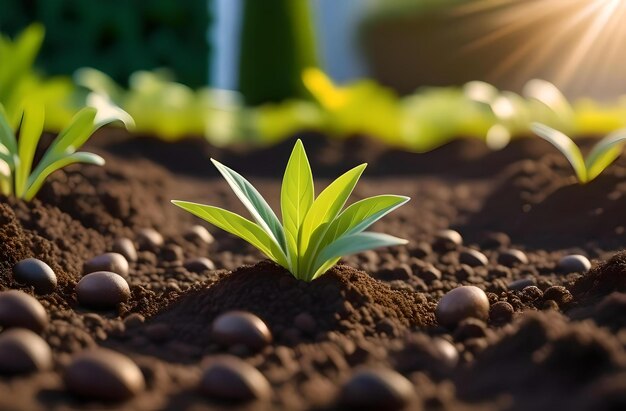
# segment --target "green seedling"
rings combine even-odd
[[[312,172],[302,142],[298,140],[289,159],[284,175],[281,192],[282,223],[256,189],[242,176],[217,161],[212,161],[257,223],[218,207],[176,200],[172,203],[218,227],[243,239],[258,249],[269,258],[285,268],[300,280],[311,281],[319,277],[338,262],[342,256],[382,247],[406,244],[406,240],[383,234],[364,231],[374,223],[408,201],[408,197],[393,195],[381,195],[360,200],[341,211],[365,168],[366,164],[355,167],[338,178],[315,198]]]
[[[585,159],[579,148],[571,138],[559,131],[539,123],[533,123],[531,127],[535,133],[556,147],[567,159],[571,165],[580,184],[585,184],[591,181],[597,177],[614,161],[621,155],[623,145],[626,141],[626,130],[619,130],[608,135],[596,143]]]
[[[33,164],[36,151],[44,126],[45,115],[43,106],[34,100],[26,103],[23,109],[18,112],[19,116],[16,127],[19,131],[19,140],[3,107],[0,103],[0,192],[5,195],[11,195],[29,201],[33,199],[42,186],[47,177],[57,170],[75,163],[82,163],[98,165],[104,165],[104,159],[96,154],[77,151],[90,137],[98,128],[115,121],[122,121],[126,125],[132,125],[132,119],[121,109],[108,105],[103,101],[94,101],[100,105],[98,109],[91,107],[84,108],[75,115],[70,123],[56,138],[45,152],[33,170]]]

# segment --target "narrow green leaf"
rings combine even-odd
[[[25,28],[15,40],[13,44],[6,42],[3,48],[3,54],[8,54],[8,58],[3,58],[0,73],[0,101],[8,101],[11,94],[19,84],[18,80],[32,69],[31,67],[38,53],[44,38],[44,27],[40,24],[32,24]]]
[[[76,163],[81,163],[97,165],[101,166],[105,164],[105,160],[98,155],[92,153],[82,152],[77,152],[62,157],[53,162],[39,172],[33,172],[28,179],[27,189],[23,197],[26,201],[32,200],[40,189],[47,177],[56,171],[60,169]]]
[[[585,160],[587,171],[587,181],[592,181],[614,161],[619,157],[623,149],[623,145],[626,141],[626,130],[620,130],[606,136],[595,145]]]
[[[298,139],[289,159],[284,175],[281,190],[281,205],[283,224],[290,258],[292,263],[292,267],[297,271],[297,252],[298,232],[303,221],[314,200],[314,189],[312,173],[302,142]]]
[[[549,142],[559,150],[567,159],[571,165],[580,183],[585,183],[588,181],[587,170],[582,154],[576,144],[567,136],[561,132],[539,123],[533,123],[531,129],[538,135],[545,140]]]
[[[241,238],[255,247],[271,259],[286,268],[288,268],[288,263],[285,255],[276,242],[261,227],[249,220],[229,211],[216,207],[183,201],[173,200],[173,204],[232,234]]]
[[[33,101],[30,101],[26,103],[22,119],[18,144],[18,148],[19,164],[16,165],[15,182],[15,190],[17,197],[22,198],[27,188],[27,180],[30,173],[32,164],[38,143],[43,130],[44,120],[44,110],[42,105]]]
[[[9,124],[9,120],[6,114],[6,111],[0,103],[0,145],[4,146],[6,150],[2,152],[11,156],[11,157],[17,155],[17,142],[13,131]],[[12,158],[9,164],[12,168],[14,167]]]
[[[333,260],[347,255],[382,247],[400,245],[409,243],[403,239],[384,234],[367,232],[346,235],[336,240],[324,248],[316,259],[313,265],[314,273],[312,279],[313,279],[323,274],[320,269],[326,267],[326,263]]]
[[[337,216],[342,209],[367,165],[363,164],[348,171],[331,183],[315,200],[310,208],[303,221],[299,233],[299,254],[302,256],[309,246],[313,233],[321,226],[325,226]]]
[[[321,248],[345,234],[354,234],[364,231],[377,221],[388,214],[401,206],[411,199],[405,196],[391,195],[380,195],[358,201],[346,208],[329,226]]]
[[[227,167],[212,158],[211,160],[221,173],[240,200],[252,215],[257,224],[270,235],[281,248],[286,255],[287,253],[286,242],[283,229],[278,219],[273,211],[258,191],[242,176],[233,170]]]
[[[97,111],[95,108],[88,107],[80,110],[72,119],[69,125],[63,129],[59,135],[54,141],[46,152],[42,162],[45,163],[51,159],[67,152],[73,152],[81,147],[90,137],[94,130],[94,121]]]

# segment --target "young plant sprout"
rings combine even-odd
[[[0,192],[5,195],[11,195],[28,201],[32,200],[42,186],[47,177],[57,170],[75,163],[83,163],[99,165],[104,165],[104,159],[96,154],[77,151],[90,137],[99,128],[112,122],[120,120],[127,126],[132,125],[132,119],[128,114],[117,108],[105,106],[103,102],[97,101],[101,107],[98,109],[91,107],[84,108],[75,115],[68,126],[57,136],[33,170],[33,163],[38,143],[42,134],[45,116],[43,106],[35,101],[29,101],[17,114],[21,116],[11,121],[0,103]],[[19,140],[16,136],[14,129],[19,129]],[[14,128],[10,125],[16,124]]]
[[[599,141],[592,149],[585,160],[579,148],[570,137],[559,131],[539,123],[533,123],[531,127],[535,133],[553,145],[567,158],[573,169],[580,184],[585,184],[591,181],[601,174],[609,165],[619,157],[622,151],[622,147],[626,140],[626,130],[618,130],[608,135]]]
[[[338,262],[342,256],[381,247],[407,244],[406,240],[383,234],[364,231],[374,223],[408,201],[408,197],[393,195],[380,195],[360,200],[341,211],[366,166],[362,164],[348,171],[333,182],[315,198],[312,172],[302,142],[298,140],[292,152],[284,174],[281,192],[282,223],[256,189],[239,174],[213,159],[214,164],[257,223],[226,210],[212,206],[176,200],[172,203],[218,227],[243,239],[258,249],[269,258],[285,268],[300,280],[311,281],[319,277]]]

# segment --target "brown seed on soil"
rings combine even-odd
[[[13,268],[14,279],[19,283],[34,287],[36,293],[41,295],[50,293],[54,291],[57,285],[57,277],[53,270],[43,261],[33,258],[27,258],[16,264]]]
[[[23,292],[16,290],[11,290],[0,292],[0,327],[5,328],[19,327],[20,328],[26,328],[38,333],[44,330],[48,324],[48,315],[46,311],[39,301],[33,297]]]
[[[485,266],[487,265],[489,261],[485,255],[479,251],[471,249],[468,249],[461,252],[459,256],[459,262],[462,264],[466,264],[472,267]]]
[[[145,385],[144,377],[137,365],[129,358],[112,350],[97,348],[76,354],[64,371],[64,379],[68,390],[78,396],[92,400],[121,401],[132,397],[144,389]]]
[[[571,273],[576,272],[585,273],[590,270],[591,264],[587,257],[580,255],[573,254],[565,256],[559,260],[558,267],[559,270],[564,273]]]
[[[138,231],[137,236],[137,242],[141,250],[152,249],[158,248],[162,246],[164,242],[163,236],[157,231],[151,228],[145,228]]]
[[[226,346],[244,345],[249,349],[253,351],[257,351],[261,349],[271,342],[272,338],[271,332],[265,323],[258,317],[252,313],[240,311],[231,311],[220,315],[215,320],[212,326],[212,337],[220,344]]]
[[[162,255],[163,259],[170,262],[179,261],[183,260],[184,254],[182,247],[175,244],[168,244],[163,248]]]
[[[520,250],[513,249],[509,249],[501,252],[498,256],[498,263],[508,267],[512,267],[518,264],[528,264],[528,258],[525,253]]]
[[[435,236],[435,240],[432,247],[438,251],[449,251],[455,249],[462,244],[463,240],[461,235],[456,230],[447,230],[438,231]]]
[[[200,273],[206,271],[215,270],[215,264],[209,259],[204,257],[200,257],[185,261],[184,266],[187,270],[191,272]]]
[[[235,401],[266,400],[271,396],[271,387],[264,375],[251,365],[236,357],[227,355],[211,358],[209,363],[202,375],[199,387],[200,391],[207,397],[220,400]]]
[[[485,293],[480,288],[473,286],[462,286],[448,292],[442,297],[437,306],[436,313],[437,320],[441,325],[452,328],[457,324],[463,320],[470,317],[477,318],[484,321],[487,320],[489,313],[489,301]]]
[[[22,328],[13,328],[0,333],[0,373],[5,374],[19,374],[45,370],[51,368],[52,364],[52,352],[47,342],[31,330]]]
[[[84,263],[83,270],[84,275],[99,271],[106,271],[116,273],[123,277],[127,278],[129,273],[129,265],[127,259],[121,254],[112,252],[110,253],[106,253],[95,257]]]
[[[511,282],[508,286],[508,290],[520,291],[529,286],[534,286],[536,283],[534,279],[530,278],[524,278]]]
[[[137,261],[138,257],[136,248],[133,242],[128,238],[119,238],[114,241],[112,247],[112,251],[120,254],[124,256],[128,262],[133,262]]]
[[[210,244],[214,242],[214,239],[210,232],[203,226],[199,225],[194,225],[187,230],[184,234],[184,238],[190,241],[198,241],[202,242],[206,244]]]
[[[128,301],[130,297],[130,289],[128,284],[124,278],[115,273],[104,271],[98,271],[87,275],[79,281],[76,287],[76,291],[79,303],[85,306],[100,309],[111,309],[116,307],[121,303]]]
[[[350,379],[345,383],[341,389],[338,401],[341,406],[349,409],[362,410],[398,410],[407,406],[412,400],[415,394],[413,386],[410,381],[400,374],[390,369],[363,369],[354,373]]]

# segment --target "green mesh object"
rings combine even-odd
[[[245,0],[244,4],[239,71],[239,88],[245,98],[247,104],[255,105],[270,102],[277,102],[288,98],[308,96],[302,82],[301,75],[304,68],[316,65],[316,55],[311,16],[308,0]]]
[[[205,85],[208,77],[209,47],[206,38],[207,28],[210,22],[207,0],[89,0],[4,0],[0,20],[0,31],[13,36],[33,21],[40,21],[46,28],[46,38],[37,64],[49,74],[70,74],[79,67],[88,66],[104,71],[119,82],[125,83],[132,71],[166,66],[171,68],[179,81],[194,87]]]

